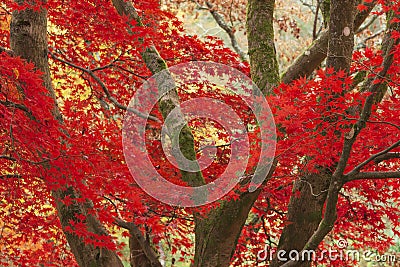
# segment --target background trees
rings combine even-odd
[[[396,2],[374,1],[330,1],[329,15],[319,20],[310,32],[315,41],[284,70],[279,70],[275,46],[274,24],[284,28],[273,13],[281,3],[248,0],[246,18],[242,7],[247,3],[235,3],[235,10],[225,3],[201,2],[195,4],[206,9],[227,34],[235,52],[227,48],[216,38],[201,39],[186,34],[170,5],[152,1],[141,1],[134,4],[120,0],[108,1],[4,1],[2,16],[5,26],[2,31],[0,120],[2,124],[1,139],[1,264],[28,266],[121,266],[129,262],[131,266],[160,266],[165,262],[180,261],[197,266],[250,266],[255,264],[277,266],[309,265],[309,262],[281,262],[277,259],[262,261],[257,257],[259,250],[276,248],[288,251],[334,247],[337,240],[346,239],[352,249],[375,249],[381,253],[387,252],[398,233],[398,180],[389,178],[399,178],[398,47],[398,6]],[[253,168],[258,160],[258,127],[248,133],[254,144],[246,177],[232,192],[219,201],[203,207],[186,209],[165,205],[151,198],[136,185],[125,163],[121,143],[121,125],[129,100],[142,83],[153,74],[178,63],[202,60],[214,61],[232,66],[251,76],[272,106],[277,127],[278,141],[275,163],[262,187],[253,192],[247,191]],[[149,120],[147,145],[155,166],[163,176],[177,183],[189,182],[192,186],[210,182],[223,171],[229,161],[230,145],[217,146],[217,158],[211,168],[199,173],[180,172],[165,160],[160,145],[160,122],[173,109],[161,101],[153,113],[159,120]],[[189,121],[184,137],[195,142],[185,147],[188,157],[197,157],[212,138],[225,144],[230,141],[222,129],[205,121]],[[248,125],[255,124],[254,120],[238,97],[222,92],[202,90],[187,92],[178,88],[174,95],[175,105],[196,97],[210,95],[229,103]],[[386,29],[355,50],[354,35],[367,31],[371,10],[376,18],[386,18]],[[249,58],[237,41],[229,17],[236,17],[231,21],[246,21]],[[325,1],[309,6],[314,13],[328,10]],[[128,237],[129,253],[124,252],[121,236]],[[204,139],[205,126],[215,132]],[[190,8],[189,4],[180,3],[182,8]],[[345,259],[335,259],[338,265]],[[334,260],[325,258],[320,263]]]

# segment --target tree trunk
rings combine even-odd
[[[195,214],[195,230],[196,242],[194,262],[194,266],[198,267],[223,266],[229,266],[233,254],[235,250],[238,239],[249,212],[260,193],[260,189],[242,194],[238,201],[222,202],[219,208],[212,210],[203,217]],[[250,23],[251,27],[257,27],[259,22],[257,19],[265,20],[263,23],[264,29],[257,31],[258,39],[254,38],[253,60],[257,62],[258,70],[263,72],[260,77],[258,84],[263,93],[269,92],[273,85],[277,84],[278,80],[278,67],[275,56],[275,50],[273,46],[273,29],[272,14],[274,5],[274,1],[268,1],[267,6],[270,8],[260,16],[256,18],[254,17]],[[153,74],[163,70],[167,69],[167,65],[153,46],[143,49],[142,56],[148,68]],[[124,2],[120,0],[113,0],[113,3],[120,15],[126,15],[136,20],[138,26],[142,25],[137,13],[130,2]],[[192,139],[191,134],[180,135],[180,148],[186,152],[185,155],[188,159],[195,158],[195,153],[192,141],[187,139]],[[171,110],[180,104],[176,93],[172,89],[170,99],[174,99],[173,103],[167,103],[162,97],[160,100],[160,107],[163,117],[166,118]],[[205,183],[200,173],[194,173],[182,172],[182,178],[191,185],[197,186]],[[272,45],[270,41],[261,47],[256,45],[256,40],[266,37],[271,38],[272,33]],[[252,8],[261,8],[264,4],[262,2],[252,5]],[[260,52],[269,50],[268,56]],[[185,126],[184,132],[188,131]],[[253,75],[257,76],[257,72]]]
[[[288,253],[292,250],[301,251],[318,226],[322,218],[322,211],[327,195],[327,189],[329,185],[329,175],[319,175],[318,174],[305,176],[302,180],[297,180],[294,185],[292,194],[288,208],[287,223],[282,232],[278,246],[277,251],[281,250],[287,252],[282,258],[288,258]],[[275,256],[270,266],[275,267],[280,266],[287,261],[279,261]],[[298,266],[310,266],[311,261],[307,261]]]
[[[249,0],[247,10],[247,25],[248,47],[250,62],[251,77],[253,81],[263,93],[265,95],[270,94],[273,87],[279,83],[279,69],[276,57],[276,51],[274,43],[274,38],[273,17],[275,1],[273,0]]]
[[[331,0],[329,27],[329,41],[328,46],[327,67],[331,67],[337,70],[341,69],[347,72],[349,71],[354,45],[354,19],[356,11],[356,4],[357,0],[343,0],[339,1]]]
[[[53,115],[62,123],[60,112],[56,104],[55,94],[52,86],[48,61],[47,24],[47,10],[41,8],[38,12],[28,9],[13,12],[10,28],[10,37],[11,47],[14,55],[19,56],[34,64],[39,69],[43,72],[43,82],[49,93],[54,98],[54,104]],[[123,265],[121,261],[115,252],[104,248],[100,249],[87,244],[75,234],[64,231],[65,235],[77,262],[82,267],[122,267]],[[63,229],[68,226],[71,227],[70,220],[76,220],[76,215],[80,214],[86,216],[86,221],[89,231],[99,235],[107,235],[106,231],[97,218],[87,213],[88,207],[87,205],[75,203],[69,206],[63,204],[62,199],[68,195],[74,200],[77,196],[74,188],[65,188],[51,192],[56,201],[56,206],[59,218]],[[52,166],[45,166],[48,168],[55,168]],[[19,5],[24,1],[18,1]]]
[[[238,239],[243,228],[244,224],[253,205],[262,190],[258,189],[253,192],[244,192],[237,201],[222,202],[220,207],[208,213],[205,218],[197,218],[195,230],[196,234],[195,267],[218,267],[229,266],[233,255],[235,251]],[[249,48],[249,55],[251,67],[251,73],[252,79],[260,89],[264,95],[270,94],[279,81],[278,68],[274,44],[273,16],[275,0],[262,1],[258,0],[251,0],[248,2],[247,17],[247,28]],[[269,173],[266,182],[273,172],[273,167]]]
[[[195,230],[196,237],[195,250],[195,258],[194,267],[218,267],[229,266],[236,247],[239,236],[246,220],[249,212],[260,193],[259,189],[251,193],[248,192],[242,195],[238,201],[227,201],[222,203],[220,207],[211,211],[203,218],[197,218]]]
[[[131,235],[129,239],[130,260],[130,263],[131,267],[150,267],[152,266],[150,261],[146,256],[141,250],[141,246],[137,239],[132,235]]]
[[[282,82],[289,83],[296,79],[302,77],[306,77],[310,76],[315,69],[323,62],[327,55],[329,35],[329,29],[324,31],[323,31],[318,39],[314,41],[312,45],[291,64],[286,71],[282,74]],[[367,9],[363,11],[358,13],[354,21],[354,29],[358,29],[362,24],[375,6],[378,0],[375,0],[370,3],[363,2],[367,7]]]
[[[290,200],[287,218],[288,222],[284,228],[279,242],[278,249],[285,251],[287,256],[290,251],[294,250],[300,253],[304,248],[317,229],[322,219],[322,212],[327,196],[327,191],[331,182],[332,174],[326,173],[322,169],[319,175],[308,175],[304,178],[296,181],[293,190],[293,194]],[[331,67],[337,70],[343,70],[347,72],[349,70],[354,44],[354,18],[356,10],[355,6],[356,0],[338,1],[340,0],[331,0],[330,15],[327,67]],[[271,266],[276,267],[281,265],[291,259],[286,256],[284,261],[280,261],[276,258],[273,259]],[[297,266],[310,266],[312,261],[300,261],[295,264]]]

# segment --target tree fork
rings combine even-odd
[[[318,39],[314,41],[312,45],[295,60],[287,69],[282,76],[282,82],[287,84],[301,77],[306,77],[310,76],[313,72],[323,61],[327,57],[329,34],[329,29],[324,31],[323,31]],[[355,18],[354,23],[354,29],[358,29],[362,24],[368,16],[377,3],[377,0],[375,0],[370,3],[363,3],[367,6],[367,10],[358,13]]]

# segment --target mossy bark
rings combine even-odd
[[[47,24],[47,10],[42,8],[38,11],[27,9],[20,11],[14,11],[12,15],[12,19],[10,27],[10,41],[13,54],[27,60],[35,65],[35,67],[43,72],[43,82],[54,102],[53,114],[62,124],[62,118],[56,103],[56,100],[50,76],[48,61]],[[104,248],[100,249],[87,244],[75,234],[64,231],[67,240],[78,264],[82,267],[122,267],[123,265],[121,261],[115,252]],[[74,189],[70,187],[52,191],[52,194],[56,201],[57,214],[64,230],[67,226],[72,227],[70,221],[75,221],[78,214],[86,216],[86,223],[89,231],[99,235],[106,235],[108,234],[97,218],[87,213],[89,202],[85,204],[77,203],[67,206],[61,200],[67,196],[74,200],[77,196]],[[44,167],[51,168],[55,168],[50,165]],[[16,1],[21,4],[24,1]]]
[[[282,250],[288,253],[293,250],[300,252],[317,228],[322,218],[322,211],[327,195],[327,189],[329,185],[329,175],[322,175],[315,174],[305,176],[300,180],[298,180],[294,183],[292,195],[288,207],[287,223],[282,232],[279,242],[277,250]],[[277,258],[274,258],[270,266],[275,267],[282,265],[284,262],[279,261]],[[303,267],[310,266],[311,263],[306,261],[298,265]]]
[[[179,108],[180,102],[178,93],[174,85],[174,81],[168,70],[168,66],[157,50],[153,45],[148,47],[144,47],[141,56],[147,67],[155,76],[158,89],[160,95],[158,104],[163,118],[166,119],[172,110]],[[179,138],[171,138],[171,140],[178,140],[182,154],[189,160],[196,160],[196,153],[194,149],[194,139],[190,128],[184,122],[183,114],[178,114],[178,122],[174,125],[167,125],[168,133],[172,135],[179,134]],[[111,1],[119,14],[128,16],[135,20],[138,26],[142,26],[143,24],[134,7],[130,1],[115,0]],[[193,172],[181,171],[183,180],[192,186],[199,186],[205,184],[201,172]],[[202,201],[202,199],[196,199],[196,201]],[[203,199],[205,196],[201,196]]]
[[[250,193],[248,192],[241,195],[240,199],[237,201],[226,201],[222,203],[220,207],[215,209],[210,212],[203,218],[197,218],[195,230],[196,235],[195,252],[195,258],[194,267],[226,267],[230,266],[231,259],[234,253],[237,243],[239,237],[250,210],[260,193],[260,189]]]
[[[325,28],[328,27],[330,19],[330,0],[323,0],[322,3],[322,9],[321,7],[322,13],[324,26]]]
[[[274,42],[273,16],[275,1],[273,0],[249,0],[247,8],[247,24],[248,46],[251,69],[251,77],[253,81],[265,95],[270,94],[273,87],[279,83],[279,70],[276,58],[276,52]]]
[[[229,266],[231,258],[235,250],[238,238],[246,220],[249,212],[261,190],[256,190],[251,193],[247,192],[241,195],[238,201],[222,202],[218,208],[212,210],[203,217],[195,214],[195,227],[196,243],[194,265],[199,267],[216,266]],[[258,77],[257,84],[265,94],[270,93],[273,86],[277,84],[279,79],[278,72],[278,67],[275,55],[275,49],[273,43],[273,17],[274,1],[268,1],[268,7],[267,11],[261,9],[262,2],[258,2],[261,6],[255,4],[249,5],[249,10],[253,15],[250,24],[255,30],[259,25],[259,19],[266,20],[261,24],[265,27],[256,31],[258,37],[254,37],[253,46],[251,52],[253,60],[257,62],[253,76]],[[153,74],[163,71],[168,75],[167,66],[154,47],[148,47],[142,52],[142,56],[147,66]],[[159,101],[160,110],[165,119],[172,110],[179,106],[179,98],[176,90],[171,90],[164,94],[161,89],[162,96]],[[189,128],[185,125],[179,134],[179,144],[184,155],[188,159],[195,159],[196,156],[193,145],[193,137]],[[196,186],[204,184],[203,178],[200,172],[196,173],[182,171],[183,179],[191,185]],[[113,0],[119,13],[135,18],[139,26],[141,23],[135,11],[128,12],[132,8],[123,8],[124,5],[130,5],[129,1],[122,4],[120,0]],[[256,41],[265,40],[264,45],[258,46]],[[163,78],[162,83],[169,83],[167,76]],[[257,12],[262,10],[263,14],[259,16]],[[268,58],[267,62],[262,60]],[[175,125],[171,125],[172,130]],[[264,55],[268,52],[268,56]]]
[[[203,218],[198,218],[196,224],[196,240],[195,267],[217,267],[229,266],[237,244],[238,239],[251,208],[262,190],[258,189],[253,192],[248,192],[242,193],[237,201],[226,201],[222,202],[220,207],[211,211]],[[260,89],[264,95],[270,94],[279,81],[278,68],[274,44],[273,18],[274,6],[274,1],[265,1],[251,0],[248,3],[247,18],[247,27],[249,47],[249,54],[252,79]],[[267,178],[271,176],[273,170],[271,170]]]

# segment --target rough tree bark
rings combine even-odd
[[[43,73],[43,82],[54,101],[53,115],[62,123],[62,118],[59,110],[57,106],[54,91],[52,85],[48,63],[47,23],[47,10],[41,8],[38,12],[28,9],[21,11],[14,11],[12,15],[12,19],[10,27],[10,36],[11,48],[15,56],[19,56],[34,64],[36,68],[40,69]],[[64,231],[68,242],[78,264],[82,267],[92,267],[96,266],[103,267],[109,266],[122,267],[123,265],[116,253],[107,249],[96,248],[91,245],[86,244],[81,238],[69,232]],[[67,195],[74,199],[76,198],[76,191],[72,188],[65,188],[51,192],[56,201],[57,212],[63,229],[68,226],[72,227],[69,220],[76,220],[76,214],[86,215],[88,230],[99,235],[107,235],[106,231],[99,221],[93,215],[89,215],[87,211],[88,207],[83,204],[74,203],[68,207],[61,201]],[[45,166],[48,168],[55,168],[52,166]],[[22,4],[22,0],[16,2]]]
[[[315,69],[318,68],[327,56],[328,43],[329,37],[329,30],[326,30],[321,33],[319,38],[313,42],[313,44],[302,53],[287,69],[282,76],[282,82],[289,83],[296,79],[302,77],[306,77],[310,76]],[[364,3],[367,7],[367,9],[363,11],[358,13],[355,19],[354,24],[354,28],[357,29],[360,27],[375,6],[377,2],[377,0],[368,3]]]
[[[301,251],[308,240],[318,226],[322,218],[322,210],[326,199],[330,176],[328,174],[322,175],[315,174],[313,175],[305,175],[301,179],[294,182],[293,193],[290,199],[287,214],[287,223],[283,230],[279,240],[277,251],[282,250],[288,253],[293,250]],[[276,267],[282,265],[285,261],[281,262],[275,257],[271,263],[270,267]],[[305,261],[298,266],[310,266],[310,262]],[[288,258],[287,254],[282,257]],[[294,194],[298,191],[298,195]]]
[[[330,10],[329,33],[329,37],[327,59],[327,67],[333,68],[337,71],[340,70],[349,71],[354,47],[354,18],[356,11],[356,0],[344,0],[338,1],[332,0]]]
[[[371,93],[366,99],[364,104],[360,112],[359,118],[354,124],[349,133],[345,135],[343,146],[339,160],[330,180],[326,202],[325,212],[321,221],[316,230],[312,235],[303,248],[303,250],[315,250],[329,232],[333,229],[337,216],[337,204],[339,192],[345,183],[353,179],[349,177],[356,177],[360,174],[360,169],[355,168],[347,174],[344,173],[353,146],[360,132],[365,128],[366,124],[371,115],[372,107],[375,101],[376,95],[380,90],[382,77],[386,77],[389,69],[393,63],[394,53],[385,53],[383,61],[381,65],[381,69],[375,77],[373,82],[369,84],[365,84],[364,90]],[[368,172],[355,179],[363,177],[364,179],[382,177],[380,178],[391,177],[398,177],[399,173],[382,173],[378,175],[374,172],[372,176],[364,175],[368,173]],[[400,43],[398,39],[395,42],[389,43],[385,49],[387,51],[392,51],[395,46]],[[290,261],[281,266],[283,267],[298,266],[298,262]],[[350,53],[348,49],[338,49],[343,52],[343,58],[349,57],[346,53]],[[391,36],[391,27],[390,27],[386,34],[387,38]],[[399,27],[396,22],[392,21],[394,27]],[[340,5],[339,1],[332,0],[332,2],[336,2],[336,5]],[[334,66],[331,66],[338,70],[338,65]],[[333,60],[335,65],[338,61]],[[350,41],[346,43],[350,46]],[[339,54],[335,54],[336,58]],[[347,25],[341,25],[345,27]]]
[[[260,89],[264,95],[270,94],[273,87],[279,83],[279,73],[278,64],[276,58],[276,52],[274,44],[273,16],[275,1],[269,0],[264,1],[260,0],[249,0],[248,2],[246,18],[247,20],[246,26],[248,39],[248,47],[250,62],[251,77],[253,81]]]
[[[326,190],[327,191],[325,203],[326,205],[322,220],[317,224],[314,223],[314,229],[308,233],[308,240],[305,240],[304,245],[300,248],[295,249],[300,252],[307,250],[315,250],[327,234],[332,230],[337,217],[336,208],[339,193],[344,183],[343,173],[352,147],[356,139],[358,134],[365,126],[365,120],[369,116],[374,96],[371,94],[368,98],[361,112],[359,121],[353,127],[351,136],[345,136],[344,144],[340,159],[338,161],[334,171],[329,176],[329,185]],[[331,0],[331,5],[329,37],[327,67],[330,67],[337,71],[343,70],[347,73],[350,68],[351,59],[354,43],[354,30],[356,26],[353,22],[353,17],[355,13],[356,1],[352,0],[348,1]],[[289,261],[281,266],[309,266],[310,262],[303,262]],[[369,91],[376,93],[379,83],[369,87]],[[386,56],[384,61],[384,65],[389,64],[393,60]],[[319,212],[322,213],[323,201]],[[281,264],[275,261],[275,267]],[[318,182],[310,185],[311,186],[318,185]],[[382,72],[382,77],[387,74]]]
[[[261,188],[252,192],[246,192],[241,194],[240,198],[236,201],[222,202],[220,207],[211,211],[207,215],[196,222],[196,241],[195,262],[194,266],[199,267],[216,267],[229,266],[234,252],[236,248],[237,242],[245,222],[252,207],[261,192]],[[248,2],[247,21],[247,26],[249,42],[249,54],[252,78],[264,95],[271,93],[271,89],[279,82],[278,67],[275,51],[274,42],[273,22],[274,0],[261,1],[257,0],[251,0]],[[273,167],[269,173],[266,182],[273,172]],[[256,10],[263,10],[263,12],[256,12]]]
[[[328,189],[332,175],[327,169],[318,175],[309,175],[305,174],[300,180],[295,181],[293,189],[293,194],[290,200],[287,219],[290,223],[284,227],[278,246],[278,250],[282,250],[288,252],[292,250],[301,251],[315,231],[322,220],[322,211],[326,200]],[[347,71],[349,70],[354,43],[354,16],[356,11],[355,4],[356,0],[340,1],[331,0],[330,15],[329,33],[327,53],[327,66],[337,70],[341,69]],[[275,257],[271,265],[273,267],[282,265],[285,261],[280,261]],[[297,266],[311,266],[311,261],[299,262]],[[296,196],[294,192],[298,192],[301,194]]]

